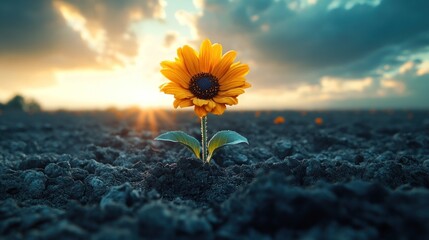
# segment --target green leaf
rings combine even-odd
[[[216,150],[221,147],[227,145],[234,145],[240,143],[245,143],[249,144],[247,139],[243,136],[234,131],[227,130],[223,130],[218,132],[213,136],[209,142],[208,151],[209,157],[208,155],[208,160],[209,162],[211,158]]]
[[[200,145],[199,141],[195,138],[181,131],[171,131],[162,134],[155,138],[155,140],[164,141],[177,142],[182,144],[192,151],[197,158],[200,159],[201,146]]]

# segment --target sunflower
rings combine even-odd
[[[174,95],[175,100],[173,104],[175,108],[180,107],[190,107],[194,106],[194,111],[199,117],[203,117],[210,113],[217,115],[223,114],[228,104],[229,106],[238,104],[238,96],[246,91],[243,90],[252,86],[244,79],[249,71],[248,65],[238,62],[234,62],[237,54],[235,51],[229,51],[222,55],[222,46],[216,43],[212,44],[207,38],[201,45],[199,53],[187,45],[177,49],[177,53],[178,57],[173,61],[165,61],[161,62],[161,73],[171,81],[160,86],[160,90],[165,93]]]

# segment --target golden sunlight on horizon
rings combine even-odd
[[[159,72],[160,66],[160,62],[168,56],[174,56],[176,49],[163,49],[162,46],[154,48],[152,43],[160,41],[160,39],[153,37],[146,37],[140,40],[140,47],[138,55],[133,61],[129,61],[123,66],[119,66],[112,69],[96,69],[56,70],[53,74],[54,82],[48,86],[23,88],[12,95],[2,97],[1,101],[6,101],[15,94],[21,94],[27,97],[32,98],[39,102],[45,110],[55,110],[59,109],[72,110],[80,110],[105,109],[110,107],[125,108],[136,106],[143,108],[172,108],[172,101],[171,97],[159,91],[159,86],[163,83],[167,81]]]
[[[136,106],[143,108],[166,108],[172,106],[171,99],[159,91],[159,86],[166,81],[159,72],[159,63],[168,56],[174,56],[175,49],[166,48],[160,44],[154,45],[154,43],[160,43],[164,41],[164,35],[135,35],[138,46],[136,54],[127,56],[121,53],[125,49],[120,49],[116,42],[109,42],[106,26],[101,25],[100,19],[90,18],[72,4],[59,0],[52,1],[53,7],[64,20],[67,26],[77,33],[87,47],[96,53],[96,62],[99,66],[68,69],[55,68],[50,70],[49,78],[53,80],[44,86],[22,86],[19,90],[14,92],[0,89],[0,101],[5,102],[17,94],[33,99],[40,103],[45,110],[55,110],[59,109],[74,110],[106,109],[110,107],[125,108]],[[126,33],[120,37],[126,40],[131,36]],[[124,52],[129,53],[133,46]]]
[[[160,124],[166,127],[176,127],[176,113],[168,113],[164,110],[160,109],[155,109],[147,108],[149,109],[133,108],[128,108],[130,109],[116,111],[116,110],[110,111],[115,114],[117,118],[124,119],[132,119],[133,123],[130,125],[137,131],[146,130],[150,130],[150,134],[154,137],[160,134]]]
[[[159,91],[160,82],[150,74],[138,73],[139,69],[128,68],[112,71],[79,71],[57,72],[56,74],[57,83],[50,87],[29,90],[25,95],[30,96],[41,102],[44,109],[53,110],[60,108],[71,110],[102,109],[110,107],[125,108],[132,106],[138,106],[142,108],[157,108],[171,105],[171,100]],[[149,75],[145,77],[142,75]]]

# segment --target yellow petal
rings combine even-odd
[[[208,104],[207,104],[204,106],[207,112],[211,112],[216,106],[216,103],[212,100],[208,100]]]
[[[161,63],[161,67],[163,68],[167,68],[171,69],[175,71],[177,71],[184,75],[189,79],[191,78],[191,76],[184,65],[180,60],[175,60],[177,61],[162,61]]]
[[[193,106],[193,103],[191,99],[175,99],[175,100],[173,104],[175,108],[180,107],[180,108]]]
[[[225,83],[220,85],[219,89],[222,91],[231,90],[229,89],[237,88],[241,87],[245,85],[245,78],[239,78],[232,81],[226,82]]]
[[[207,112],[204,107],[195,106],[194,109],[195,113],[200,117],[203,117],[207,115]]]
[[[212,72],[215,66],[221,61],[222,57],[222,45],[216,43],[212,45],[211,60],[209,72]]]
[[[179,88],[180,90],[181,86],[176,83],[172,82],[168,82],[163,84],[159,87],[161,91],[170,90],[170,89]]]
[[[187,78],[187,76],[178,71],[174,71],[174,70],[167,68],[165,68],[160,71],[165,77],[173,82],[178,84],[183,88],[188,89],[189,87],[189,78]]]
[[[181,108],[193,106],[193,103],[191,99],[184,99],[184,101],[183,99],[179,105]]]
[[[177,51],[177,55],[178,57],[176,59],[177,62],[181,62],[183,63],[184,61],[183,50],[182,48],[178,48]]]
[[[195,104],[197,106],[203,106],[207,104],[208,104],[208,100],[200,99],[196,97],[194,98],[193,99],[193,104]]]
[[[219,102],[211,112],[216,115],[222,115],[224,112],[226,108],[225,104],[221,104]]]
[[[160,86],[160,90],[165,93],[175,95],[173,96],[177,99],[193,98],[193,94],[188,90],[183,88],[178,84],[173,82],[169,82]]]
[[[194,49],[187,45],[185,45],[182,50],[183,58],[184,63],[187,69],[191,76],[198,74],[200,72],[199,61],[196,51]]]
[[[238,99],[234,97],[223,97],[217,96],[219,97],[214,97],[213,100],[217,103],[227,104],[230,105],[234,105],[238,104]]]
[[[219,91],[218,96],[225,97],[235,97],[239,95],[244,93],[245,91],[243,89],[239,88],[233,88],[235,89],[231,89],[226,91]]]
[[[213,68],[212,73],[215,76],[219,79],[223,77],[226,72],[228,71],[232,64],[237,54],[235,51],[229,51],[223,55],[222,58],[218,64]]]
[[[209,72],[210,68],[211,56],[211,43],[209,39],[205,39],[201,45],[199,55],[200,71],[205,72]]]
[[[181,99],[175,99],[173,103],[174,108],[177,108],[179,106]]]
[[[249,88],[253,86],[249,83],[247,82],[246,82],[245,82],[244,86],[240,87],[243,88]]]
[[[235,63],[237,64],[233,64],[226,74],[221,78],[219,78],[219,83],[222,84],[226,83],[227,82],[232,81],[235,79],[244,77],[249,71],[249,67],[247,64]]]

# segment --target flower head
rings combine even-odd
[[[212,44],[207,38],[201,45],[199,53],[189,46],[186,45],[176,51],[178,56],[174,61],[165,61],[161,62],[161,73],[171,81],[160,86],[161,91],[165,93],[174,95],[175,99],[173,104],[175,108],[180,107],[189,107],[194,106],[195,113],[200,117],[206,116],[209,113],[220,115],[224,113],[227,105],[234,105],[238,103],[237,97],[246,91],[243,90],[252,86],[244,79],[249,71],[248,65],[238,62],[234,62],[236,55],[236,51],[229,51],[222,56],[222,46],[216,43]]]

